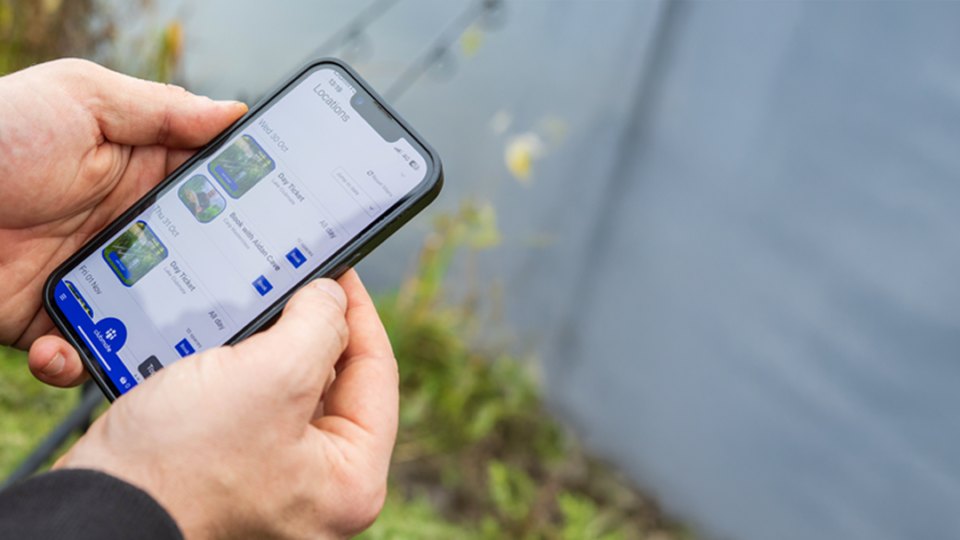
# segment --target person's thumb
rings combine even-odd
[[[335,365],[348,343],[349,332],[346,320],[347,297],[338,282],[328,279],[318,279],[306,285],[290,299],[277,323],[266,331],[255,335],[235,346],[234,351],[242,362],[250,364],[251,372],[256,375],[262,385],[273,385],[285,396],[305,402],[303,412],[307,420],[312,415]]]
[[[204,97],[194,95],[180,87],[137,79],[115,72],[91,62],[74,59],[65,59],[39,66],[50,71],[54,81],[65,81],[69,92],[94,115],[105,138],[113,142],[130,145],[145,145],[158,144],[173,147],[193,148],[205,144],[246,112],[247,106],[238,102],[216,102]]]
[[[79,356],[75,349],[61,337],[59,331],[54,331],[49,334],[41,337],[34,341],[29,349],[28,364],[29,368],[37,379],[47,384],[58,387],[74,387],[88,379],[89,375],[85,369]]]

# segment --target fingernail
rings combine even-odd
[[[346,310],[346,304],[347,300],[342,288],[334,281],[329,279],[323,278],[324,279],[319,279],[312,282],[312,286],[327,293],[335,299],[342,309]]]
[[[65,365],[65,357],[58,352],[47,365],[40,369],[41,373],[47,376],[56,376],[62,371]]]
[[[214,102],[221,107],[236,107],[241,106],[245,108],[247,105],[239,101],[231,100],[220,100]]]

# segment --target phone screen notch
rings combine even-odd
[[[403,134],[403,130],[394,117],[375,100],[370,97],[365,91],[358,90],[351,99],[351,104],[358,114],[387,142],[395,142],[400,139]]]

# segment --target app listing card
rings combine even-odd
[[[239,198],[275,169],[275,162],[250,135],[244,135],[233,143],[209,164],[209,171],[233,198]]]
[[[133,285],[159,264],[167,258],[168,252],[156,235],[144,221],[138,221],[112,242],[102,252],[103,258],[123,284],[129,287]]]

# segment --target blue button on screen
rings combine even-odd
[[[262,275],[253,282],[253,285],[260,295],[263,296],[267,294],[273,287],[271,283],[265,278],[266,277]]]
[[[116,266],[117,270],[119,270],[123,276],[129,279],[130,275],[129,271],[120,258],[116,253],[111,251],[109,254],[110,259]]]
[[[295,248],[287,254],[286,257],[295,268],[299,268],[306,260],[306,258],[298,248]]]
[[[181,357],[185,357],[196,352],[191,343],[185,338],[176,344],[175,348]]]
[[[237,191],[239,188],[237,184],[223,168],[220,164],[215,167],[215,170],[226,183],[228,187],[232,190]]]

